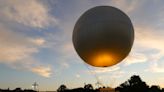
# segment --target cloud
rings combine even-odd
[[[4,18],[6,20],[17,22],[21,24],[23,24],[27,26],[39,28],[44,28],[51,25],[55,25],[58,23],[57,19],[53,16],[51,15],[49,11],[50,11],[48,7],[40,1],[32,0],[25,1],[15,0],[14,1],[10,0],[5,0],[7,1],[1,1],[0,4],[0,8],[1,6],[0,12],[1,18]]]
[[[164,44],[163,42],[164,36],[163,38],[164,32],[160,29],[151,27],[147,28],[149,27],[137,27],[136,30],[136,38],[135,42],[137,43],[135,43],[137,46],[137,48],[142,48],[142,50],[145,50],[141,52],[147,51],[151,51],[154,50],[157,52],[155,53],[152,52],[153,55],[149,56],[152,58],[154,59],[152,60],[158,60],[162,57],[164,56],[164,55],[161,54],[164,54],[164,47],[163,49]],[[148,53],[147,55],[149,55]],[[159,32],[156,32],[157,31]]]
[[[38,51],[38,49],[34,47],[34,45],[29,41],[28,40],[26,37],[19,33],[11,31],[10,29],[6,28],[5,28],[2,26],[0,26],[1,29],[0,34],[0,44],[1,42],[0,49],[0,62],[9,61],[7,62],[12,62],[20,60],[23,58],[26,58],[30,56],[31,54],[39,52]]]
[[[36,60],[32,57],[27,57],[29,58],[24,58],[20,61],[17,61],[13,63],[9,62],[6,63],[2,62],[5,64],[9,67],[13,69],[15,69],[21,71],[27,71],[32,72],[43,77],[49,78],[50,76],[51,78],[52,72],[52,67],[50,65],[40,62]]]
[[[44,45],[46,41],[45,40],[44,38],[38,38],[34,39],[29,39],[30,41],[39,46]]]
[[[126,65],[130,65],[136,63],[142,63],[146,62],[157,61],[161,59],[163,56],[164,58],[164,50],[163,46],[164,46],[163,40],[164,38],[163,36],[164,34],[162,30],[157,28],[146,26],[135,26],[135,37],[134,44],[132,48],[132,50],[129,56],[124,60],[125,64]]]
[[[132,12],[138,7],[141,2],[139,4],[139,1],[135,1],[121,0],[112,0],[112,2],[111,0],[109,4],[113,6],[120,8],[118,9],[123,9],[124,11],[128,13]],[[110,4],[111,3],[113,4]]]
[[[49,34],[45,34],[47,35],[45,39],[46,40],[45,44],[47,45],[46,47],[52,51],[53,51],[54,55],[56,55],[55,59],[57,62],[55,63],[59,64],[59,65],[61,69],[62,70],[70,68],[70,66],[71,66],[76,63],[83,63],[83,61],[80,61],[80,59],[77,54],[75,50],[71,41],[72,40],[68,40],[68,37],[66,33],[60,34],[62,35],[57,35],[56,33],[53,33]]]
[[[100,76],[99,78],[101,79],[105,79],[110,78],[111,79],[120,78],[124,76],[126,74],[125,71],[119,70],[115,71],[114,71],[110,73],[110,77],[108,74]]]
[[[123,71],[118,71],[114,72],[111,76],[111,78],[119,78],[123,77],[126,73]]]
[[[40,75],[44,77],[49,77],[52,71],[51,72],[51,68],[46,65],[42,64],[44,63],[38,62],[38,61],[34,59],[33,55],[39,53],[40,46],[43,45],[43,41],[40,37],[40,39],[30,38],[30,37],[23,34],[19,32],[15,32],[14,30],[10,30],[10,29],[5,27],[4,25],[0,24],[0,30],[1,28],[0,35],[0,44],[1,42],[0,49],[0,63],[3,64],[4,64],[14,69],[22,70],[31,71]],[[43,65],[40,67],[38,66]],[[29,40],[30,39],[32,40]]]
[[[98,74],[96,75],[98,80],[98,82],[103,83],[103,85],[110,86],[110,87],[114,87],[118,85],[119,85],[118,80],[122,78],[127,76],[125,71],[119,70],[115,71],[112,72],[99,75]],[[108,81],[107,82],[107,80],[108,80]]]
[[[124,59],[125,65],[129,65],[137,63],[143,63],[147,61],[147,58],[144,54],[140,53],[135,53],[133,54],[134,53],[130,54],[125,60]]]
[[[121,69],[120,68],[119,66],[112,66],[114,67],[106,68],[92,68],[94,69],[90,72],[98,74],[100,73],[104,73],[111,72]]]
[[[146,71],[160,73],[160,72],[164,72],[164,68],[163,70],[162,65],[159,66],[159,65],[161,61],[164,56],[164,47],[163,49],[164,44],[163,42],[164,36],[163,38],[164,32],[159,28],[147,26],[136,26],[135,30],[136,38],[135,36],[135,41],[132,52],[129,57],[128,56],[126,60],[125,58],[125,65],[130,65],[136,63],[142,63],[146,62],[151,66],[144,70]]]
[[[136,44],[138,45],[148,49],[157,49],[162,52],[164,52],[164,51],[163,44],[164,46],[163,40],[164,36],[163,38],[164,32],[163,34],[162,30],[156,28],[150,27],[137,27],[136,30],[136,41],[137,39]],[[159,32],[156,32],[157,31]]]
[[[70,65],[66,62],[61,62],[60,64],[62,68],[66,68],[65,69],[70,67]]]
[[[75,75],[76,78],[80,78],[81,76],[78,74]]]
[[[46,77],[50,77],[51,73],[51,68],[49,67],[37,66],[39,67],[35,67],[31,68],[31,71],[35,73],[37,73],[42,76]]]
[[[160,65],[160,67],[157,62],[152,62],[154,63],[151,63],[149,68],[144,71],[147,71],[157,73],[164,73],[164,66],[163,68],[164,65]]]
[[[31,32],[24,33],[26,32],[23,30],[32,30],[38,28],[46,28],[50,26],[55,26],[58,24],[58,20],[49,12],[51,11],[47,4],[44,4],[44,2],[33,0],[24,1],[16,0],[14,1],[6,0],[4,1],[0,1],[0,44],[1,42],[0,49],[0,64],[4,64],[11,68],[24,71],[29,71],[40,75],[44,77],[50,77],[52,70],[50,66],[44,63],[37,60],[38,59],[33,56],[36,54],[38,54],[43,47],[46,47],[47,42],[45,38],[38,35],[29,35],[27,34]]]

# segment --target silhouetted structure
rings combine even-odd
[[[32,87],[33,87],[35,91],[38,91],[38,86],[39,86],[35,81],[33,85],[32,83]]]
[[[114,92],[116,91],[112,88],[108,87],[102,87],[104,88],[100,88],[97,92]]]

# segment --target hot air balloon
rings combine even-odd
[[[87,11],[79,18],[74,27],[73,34],[72,38],[74,47],[79,56],[88,64],[97,67],[106,67],[114,65],[122,61],[128,55],[131,50],[133,44],[134,38],[134,31],[132,23],[130,19],[125,13],[118,9],[110,6],[99,6],[92,8]]]

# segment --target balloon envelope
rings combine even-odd
[[[99,6],[92,8],[85,12],[78,20],[75,25],[73,32],[73,44],[75,49],[78,54],[87,64],[98,67],[105,67],[114,65],[122,61],[129,53],[132,47],[134,39],[134,33],[133,26],[129,17],[119,9],[109,6]]]

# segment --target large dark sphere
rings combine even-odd
[[[122,61],[129,53],[132,47],[134,39],[134,31],[133,26],[130,19],[125,13],[118,9],[110,6],[99,6],[92,8],[87,11],[80,17],[75,25],[73,32],[73,44],[75,49],[80,57],[87,63],[93,66],[100,67],[105,67],[114,65]]]

